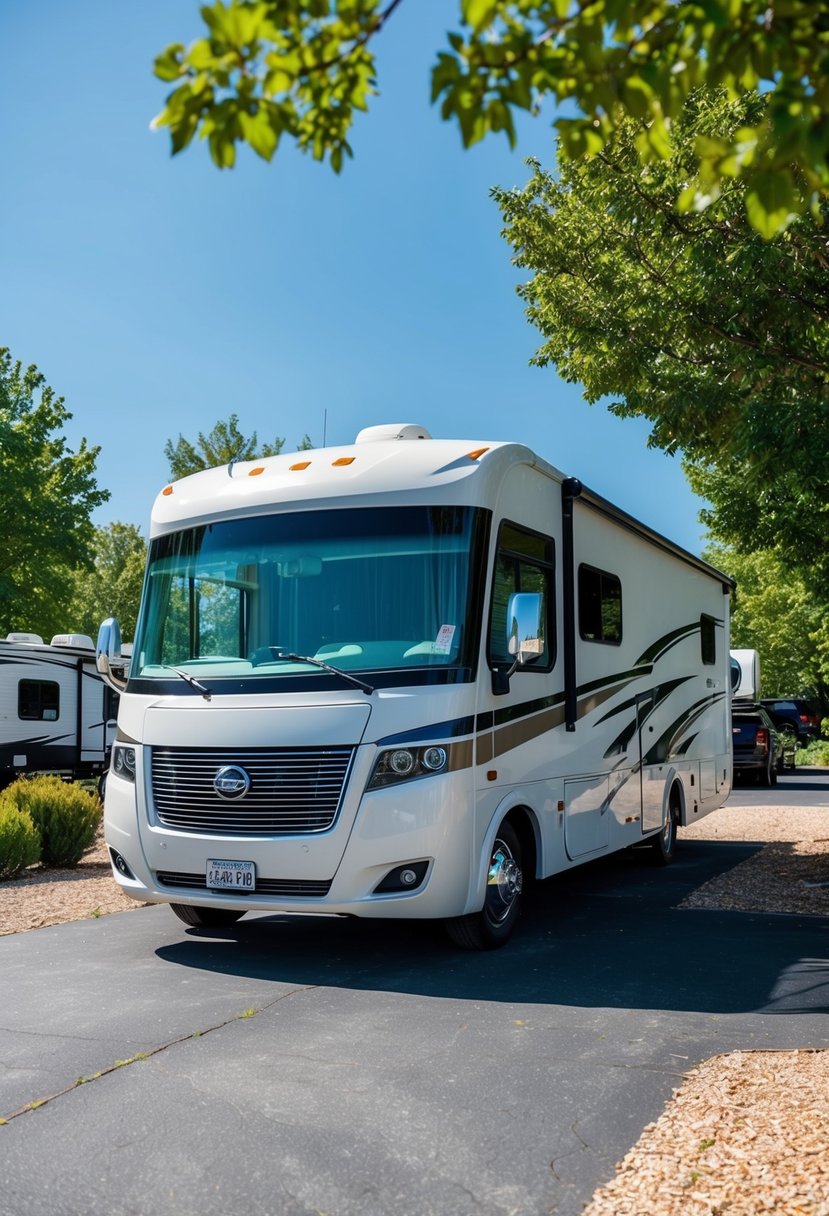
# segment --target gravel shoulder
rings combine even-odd
[[[582,1216],[754,1216],[766,1212],[779,1216],[829,1216],[829,1050],[734,1052],[707,1060],[687,1074],[658,1121],[647,1128],[617,1168],[616,1177],[596,1192]],[[829,808],[781,806],[761,807],[725,807],[680,833],[680,840],[755,841],[763,845],[751,858],[693,891],[681,908],[829,916]],[[141,906],[124,896],[112,879],[106,850],[101,833],[78,867],[68,870],[32,870],[20,879],[0,884],[0,936]]]

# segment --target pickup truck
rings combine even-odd
[[[733,764],[735,777],[746,774],[753,777],[758,784],[767,788],[776,784],[778,775],[788,768],[795,769],[796,734],[793,729],[775,724],[765,709],[760,704],[733,706],[732,713]]]

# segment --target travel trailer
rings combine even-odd
[[[120,667],[117,621],[104,622],[98,642],[98,667],[122,694],[105,804],[106,835],[117,883],[136,900],[168,903],[189,926],[227,926],[248,911],[442,919],[455,943],[468,948],[500,947],[514,930],[523,886],[618,850],[641,845],[659,862],[671,861],[677,830],[723,805],[731,783],[729,579],[516,443],[432,439],[419,425],[403,424],[362,430],[354,444],[248,461],[192,475],[162,489],[153,508],[146,580],[128,680]]]
[[[760,701],[760,662],[759,653],[752,649],[732,649],[730,653],[732,697],[734,701],[753,703]]]
[[[73,779],[98,777],[105,771],[115,731],[117,696],[97,672],[94,642],[83,634],[56,635],[47,646],[37,634],[12,632],[0,645],[0,789],[22,774],[51,772]]]

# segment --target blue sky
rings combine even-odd
[[[361,427],[387,421],[419,421],[436,436],[524,441],[556,465],[695,553],[703,542],[696,500],[676,460],[646,448],[647,426],[583,403],[579,388],[527,364],[540,339],[525,319],[491,186],[522,186],[528,179],[527,156],[553,164],[553,139],[548,118],[524,121],[515,152],[498,136],[464,153],[457,133],[429,103],[429,68],[458,9],[455,0],[406,0],[377,43],[380,96],[352,133],[355,156],[339,177],[286,144],[269,167],[244,148],[234,172],[216,171],[201,143],[171,159],[167,133],[148,129],[169,88],[152,77],[152,57],[171,41],[188,42],[202,32],[195,0],[145,0],[131,6],[88,0],[1,1],[0,36],[5,52],[0,84],[5,180],[0,202],[0,342],[25,363],[35,362],[74,414],[66,434],[74,447],[82,436],[101,447],[97,477],[113,496],[94,520],[135,522],[146,535],[151,503],[169,476],[163,445],[181,432],[190,439],[235,412],[243,431],[295,448],[307,431],[316,444],[349,442]]]

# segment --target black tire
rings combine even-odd
[[[763,770],[758,771],[757,782],[759,787],[766,788],[771,788],[776,782],[776,771],[772,756],[770,754],[765,767]]]
[[[493,847],[483,908],[478,912],[459,917],[447,919],[444,923],[447,933],[454,944],[467,950],[491,950],[504,946],[513,933],[520,914],[521,896],[523,885],[522,852],[520,841],[513,827],[505,820],[499,827]]]
[[[233,910],[216,907],[199,907],[190,905],[171,903],[170,907],[177,917],[187,925],[199,927],[218,927],[232,925],[245,915],[244,911]]]
[[[673,790],[670,797],[665,823],[658,833],[650,838],[651,860],[655,865],[668,866],[673,860],[675,855],[677,836],[677,826],[680,810],[677,796]]]

